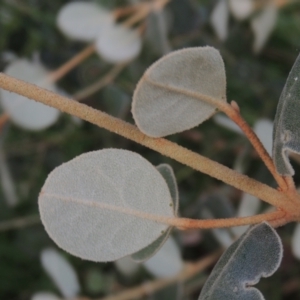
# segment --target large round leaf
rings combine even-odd
[[[63,249],[81,258],[96,261],[111,261],[136,252],[153,242],[168,228],[163,218],[174,218],[171,196],[167,184],[161,175],[151,164],[138,154],[125,150],[107,149],[84,154],[57,168],[50,174],[40,194],[39,202],[41,217],[47,231],[54,241]]]
[[[112,24],[111,26],[107,26],[105,32],[98,36],[96,43],[96,49],[103,59],[109,62],[114,63],[119,63],[129,61],[133,59],[140,53],[142,45],[141,38],[137,30],[130,29],[121,25],[116,25]]]
[[[197,47],[176,51],[162,58],[152,65],[145,73],[138,84],[133,97],[133,101],[132,110],[135,121],[140,130],[149,136],[160,137],[189,129],[200,124],[214,114],[216,110],[216,105],[209,100],[220,101],[226,102],[226,79],[223,61],[218,51],[211,47]]]
[[[2,108],[9,114],[12,121],[17,125],[25,129],[34,130],[41,130],[50,126],[55,123],[59,115],[59,111],[58,110],[16,94],[1,89],[0,91]],[[32,63],[24,59],[19,59],[10,64],[4,71],[7,75],[41,86],[46,89],[55,91],[56,87],[51,83],[47,82],[46,78],[49,73],[40,63]]]
[[[57,18],[57,25],[62,32],[67,36],[72,39],[89,42],[94,41],[99,34],[104,31],[106,25],[113,23],[114,19],[112,14],[95,3],[82,1],[68,3],[63,6],[59,12]]]

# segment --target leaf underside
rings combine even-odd
[[[176,133],[189,129],[198,125],[213,115],[217,111],[216,102],[226,102],[226,79],[224,65],[223,61],[218,51],[211,47],[196,47],[175,51],[165,56],[152,65],[145,73],[139,82],[133,96],[132,112],[136,123],[140,130],[149,136],[160,137]]]
[[[55,169],[48,177],[42,189],[39,199],[39,205],[42,221],[49,235],[60,247],[74,255],[86,259],[96,261],[111,261],[134,253],[146,247],[158,238],[169,226],[164,223],[162,218],[174,218],[171,196],[167,184],[161,175],[149,162],[139,155],[131,151],[114,149],[106,149],[84,154]]]
[[[260,291],[251,286],[257,283],[261,277],[269,277],[277,270],[282,258],[282,244],[279,237],[274,229],[266,223],[253,226],[236,241],[232,244],[222,256],[214,268],[203,288],[198,300],[263,300],[264,298]]]
[[[167,164],[160,164],[156,168],[164,178],[168,186],[172,199],[173,203],[172,204],[175,216],[177,217],[179,200],[178,197],[178,191],[177,184],[173,170],[171,166]],[[133,260],[137,262],[141,262],[146,260],[150,258],[158,252],[171,234],[172,227],[169,227],[160,237],[151,244],[131,256]]]
[[[274,123],[273,138],[273,159],[278,173],[282,175],[294,175],[294,171],[289,161],[288,156],[288,151],[300,154],[300,120],[299,116],[300,110],[300,54],[296,60],[289,75],[279,100]]]

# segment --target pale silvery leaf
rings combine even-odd
[[[226,102],[226,79],[224,65],[223,61],[218,51],[211,47],[198,47],[179,50],[171,53],[165,56],[152,65],[145,73],[139,82],[133,96],[132,113],[137,125],[142,132],[153,137],[161,137],[183,131],[189,129],[198,125],[213,115],[217,109],[213,104],[203,101],[213,97],[217,101]]]
[[[157,170],[146,160],[141,156],[131,151],[114,149],[107,149],[84,154],[60,166],[50,173],[40,193],[39,204],[42,221],[48,233],[59,246],[72,254],[82,258],[94,261],[111,261],[134,253],[147,246],[159,237],[169,226],[163,223],[163,218],[174,218],[171,196],[166,182]]]
[[[105,30],[96,40],[96,50],[101,56],[105,60],[111,63],[120,63],[129,61],[135,58],[139,54],[141,50],[142,44],[141,38],[137,30],[131,29],[121,25],[112,24],[111,26],[106,26]]]
[[[212,229],[212,233],[216,239],[223,248],[228,248],[233,242],[234,241],[233,238],[230,233],[228,229],[218,228],[216,229]]]
[[[221,41],[223,41],[227,38],[228,34],[229,11],[227,0],[220,0],[214,8],[210,18],[210,22],[216,34]]]
[[[0,94],[1,105],[12,121],[17,125],[25,129],[32,130],[42,130],[54,124],[58,118],[59,114],[58,110],[16,94],[8,92],[8,91],[1,89]],[[10,64],[4,71],[5,74],[37,85],[49,90],[55,91],[56,89],[54,84],[47,82],[46,78],[49,73],[41,64],[36,63],[32,63],[24,59],[19,59]]]
[[[168,186],[171,195],[172,201],[171,205],[174,211],[174,215],[177,216],[178,212],[179,201],[177,184],[175,176],[173,170],[171,166],[167,164],[161,164],[156,167],[165,180]],[[143,249],[135,253],[131,256],[134,261],[139,262],[145,261],[157,253],[166,241],[171,233],[172,227],[170,227],[156,240],[152,243]]]
[[[89,42],[93,41],[105,30],[106,26],[112,24],[114,20],[112,13],[111,13],[95,3],[86,1],[77,1],[68,3],[62,7],[58,13],[57,20],[57,25],[62,32],[71,39]]]
[[[252,195],[245,193],[244,193],[240,202],[237,213],[236,217],[245,217],[252,216],[257,214],[260,208],[261,201],[256,197]],[[241,236],[249,227],[250,226],[237,226],[239,227],[235,227],[231,228],[231,229],[237,237]]]
[[[292,251],[294,255],[297,259],[300,259],[300,225],[299,222],[296,226],[293,234],[291,243]]]
[[[160,10],[158,11],[154,11],[150,13],[147,19],[146,39],[148,40],[152,47],[154,51],[161,55],[165,55],[171,51],[171,46],[168,39],[168,32],[169,26],[166,12],[164,10]]]
[[[273,140],[273,158],[277,171],[282,175],[293,175],[294,171],[288,159],[288,151],[300,154],[300,121],[299,114],[300,108],[299,104],[300,86],[300,55],[299,55],[289,75],[279,100],[274,123]]]
[[[4,196],[6,201],[9,206],[15,206],[18,202],[18,198],[16,192],[15,184],[13,179],[8,165],[6,159],[5,155],[3,152],[2,145],[0,145],[0,172],[1,184]]]
[[[145,262],[143,264],[147,270],[157,278],[166,278],[174,276],[178,274],[182,270],[184,266],[180,253],[179,249],[176,243],[172,237],[170,237],[163,246],[155,255]]]
[[[128,256],[124,257],[115,261],[114,263],[119,272],[126,276],[132,276],[138,271],[139,267],[139,265],[135,262]]]
[[[60,300],[57,296],[51,293],[47,292],[39,292],[32,295],[31,300]]]
[[[42,265],[44,269],[51,278],[58,288],[63,296],[67,298],[71,298],[76,296],[79,292],[80,288],[77,276],[74,269],[71,265],[59,252],[52,248],[48,248],[41,252],[41,259]]]
[[[232,13],[235,18],[239,20],[243,20],[245,19],[252,14],[255,8],[254,1],[252,0],[229,0],[229,5]]]
[[[266,223],[262,223],[257,225],[250,227],[248,231],[235,242],[231,245],[218,261],[203,288],[198,300],[221,300],[225,299],[232,300],[263,300],[264,298],[260,291],[251,285],[257,284],[261,277],[270,277],[278,268],[282,258],[282,244],[280,239],[276,232],[271,226]]]
[[[260,119],[254,124],[254,128],[253,129],[256,134],[269,154],[270,155],[272,155],[272,145],[273,143],[272,138],[273,126],[273,122],[267,119]]]
[[[251,27],[254,33],[254,38],[253,51],[256,53],[260,52],[264,46],[272,31],[273,30],[276,23],[278,12],[277,8],[273,2],[272,2],[266,6],[258,15],[254,16],[251,20]]]

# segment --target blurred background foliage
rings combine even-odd
[[[73,122],[70,116],[62,115],[57,123],[49,129],[38,132],[28,132],[10,124],[5,126],[1,134],[1,141],[17,192],[18,204],[12,208],[6,204],[4,192],[0,189],[0,299],[29,300],[34,293],[43,290],[60,293],[41,267],[40,252],[48,246],[56,247],[39,222],[37,200],[40,189],[49,173],[57,166],[85,152],[110,147],[129,149],[141,154],[155,165],[165,162],[173,166],[179,186],[180,198],[180,214],[186,217],[199,218],[201,208],[211,193],[220,193],[228,198],[235,209],[242,193],[230,187],[224,187],[223,183],[195,171],[132,142],[85,122]],[[230,16],[228,37],[224,42],[218,39],[210,23],[210,16],[217,2],[206,0],[173,0],[167,5],[166,14],[169,25],[168,39],[171,49],[210,45],[220,50],[226,66],[228,99],[237,101],[243,116],[252,126],[260,117],[273,120],[281,91],[290,70],[300,50],[300,1],[294,1],[280,8],[276,24],[266,44],[258,55],[252,52],[253,36],[248,20],[239,21]],[[1,0],[0,5],[0,70],[4,69],[11,56],[30,58],[37,56],[49,70],[54,70],[84,48],[85,44],[69,40],[56,28],[56,15],[60,8],[69,1],[63,0]],[[218,125],[211,119],[198,127],[168,138],[181,145],[230,167],[234,167],[237,156],[243,161],[248,175],[274,186],[273,180],[244,137]],[[136,84],[146,69],[161,56],[153,41],[145,38],[141,54],[126,67],[114,81],[84,101],[89,105],[131,122],[130,100]],[[134,286],[152,279],[151,275],[143,269],[133,276],[123,276],[112,263],[102,264],[85,261],[63,253],[75,268],[82,288],[81,294],[90,298],[99,298],[107,294]],[[295,224],[290,224],[278,230],[284,242],[284,258],[280,269],[269,279],[262,280],[259,285],[266,299],[300,299],[300,263],[291,253],[290,240]],[[108,71],[112,66],[94,54],[57,82],[59,87],[70,95],[87,86]],[[184,260],[191,261],[201,258],[217,248],[218,244],[209,231],[185,232],[175,231],[174,235],[180,247]],[[187,285],[182,299],[197,299],[203,278],[208,274],[209,270]],[[97,0],[98,3],[111,9],[129,4],[130,0]],[[143,299],[174,299],[174,287]],[[5,227],[5,222],[31,216],[26,223],[17,227]],[[293,161],[296,172],[295,181],[299,185],[300,165]]]

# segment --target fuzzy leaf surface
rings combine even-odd
[[[289,151],[300,154],[300,120],[299,116],[300,108],[300,54],[296,60],[289,75],[279,100],[274,123],[273,138],[273,158],[277,171],[282,175],[294,175],[294,171],[289,161],[288,156]]]
[[[157,170],[149,162],[139,155],[131,151],[115,149],[106,149],[84,154],[60,166],[50,173],[42,189],[39,199],[39,205],[42,221],[49,235],[60,247],[76,256],[93,261],[111,261],[135,253],[155,241],[169,226],[164,223],[164,218],[174,218],[171,196],[166,182]]]
[[[266,223],[263,223],[250,227],[237,241],[233,243],[221,257],[210,275],[203,288],[199,297],[199,300],[263,300],[264,298],[260,291],[251,285],[257,284],[261,277],[269,277],[277,270],[282,258],[282,244],[280,239],[276,232],[271,226]]]
[[[226,79],[224,65],[223,61],[218,51],[212,47],[196,47],[175,51],[165,56],[152,65],[145,73],[139,82],[133,96],[132,113],[137,125],[142,132],[153,137],[161,137],[183,131],[189,129],[198,125],[213,115],[217,111],[216,103],[226,101]]]

